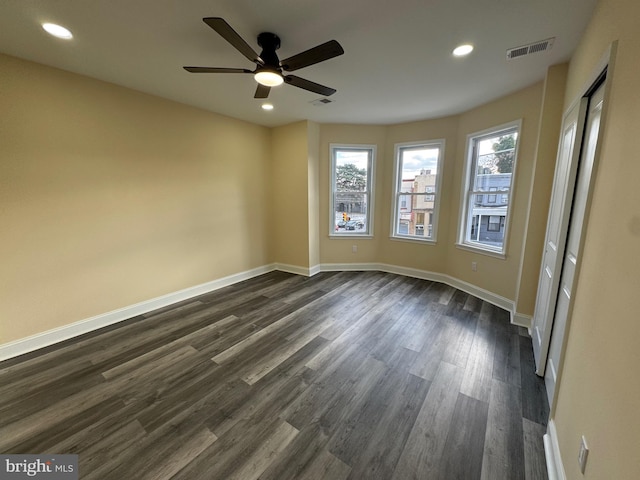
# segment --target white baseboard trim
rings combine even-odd
[[[391,273],[432,281],[441,282],[470,294],[510,312],[514,311],[514,302],[506,298],[445,274],[387,264],[377,263],[347,263],[341,264],[336,263],[332,264],[320,264],[321,271],[381,271]]]
[[[232,275],[145,301],[86,319],[8,343],[0,345],[0,361],[19,356],[54,344],[131,318],[185,300],[270,272],[278,268],[272,264]]]
[[[314,275],[319,272],[319,266],[315,266],[310,268],[293,265],[288,264],[276,263],[273,269],[280,271],[309,277]]]
[[[315,265],[309,268],[309,276],[313,276],[321,272],[321,269],[319,264],[317,265]]]
[[[512,312],[511,323],[526,328],[530,331],[532,324],[532,316],[523,314],[516,312]]]
[[[547,429],[547,433],[543,438],[548,476],[549,480],[566,480],[566,476],[560,452],[556,428],[554,420],[550,418]]]
[[[468,283],[443,274],[405,267],[379,263],[337,263],[316,265],[309,268],[288,264],[274,263],[205,283],[122,308],[5,344],[0,345],[0,361],[19,356],[60,342],[134,317],[185,300],[276,270],[309,277],[323,271],[380,271],[444,283],[511,312],[514,310],[514,302],[503,297]],[[512,323],[516,323],[512,314]]]

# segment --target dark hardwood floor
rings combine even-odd
[[[548,415],[543,381],[534,375],[531,341],[525,329],[511,325],[505,311],[446,285],[380,272],[322,273],[310,278],[275,272],[127,321],[27,356],[0,363],[0,453],[78,453],[81,479],[225,479],[329,479],[441,479],[534,480],[547,478],[542,440]]]

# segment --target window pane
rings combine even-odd
[[[395,227],[396,235],[424,238],[432,238],[433,232],[433,219],[434,215],[433,202],[427,201],[426,198],[429,195],[414,195],[409,197],[412,208],[408,210],[402,208],[397,213],[396,218],[397,224]]]
[[[352,193],[343,192],[334,194],[334,204],[336,209],[334,216],[334,231],[341,233],[367,233],[367,194],[363,193]]]
[[[370,152],[354,150],[340,150],[336,152],[335,191],[339,192],[346,191],[367,191],[368,171],[368,157]]]
[[[402,172],[402,179],[413,180],[416,175],[423,175],[436,174],[437,170],[439,153],[439,148],[430,148],[423,146],[405,147],[400,150],[401,154]]]
[[[476,175],[482,175],[504,173],[512,173],[515,156],[515,147],[517,136],[517,132],[513,130],[501,134],[485,137],[475,140],[477,158],[476,163]]]

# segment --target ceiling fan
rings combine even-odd
[[[335,89],[316,83],[294,75],[286,75],[282,72],[291,72],[342,55],[344,51],[341,45],[334,39],[280,61],[275,51],[280,47],[280,39],[276,34],[268,32],[260,33],[257,38],[258,45],[263,49],[259,56],[226,21],[219,17],[207,17],[202,20],[213,29],[248,59],[258,65],[254,70],[235,68],[205,67],[184,66],[184,69],[192,73],[251,73],[259,84],[253,98],[267,98],[270,92],[271,87],[286,83],[321,95],[328,96],[336,93]]]

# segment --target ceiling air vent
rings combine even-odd
[[[310,102],[312,105],[316,106],[320,106],[331,103],[333,101],[327,98],[321,98]]]
[[[512,60],[512,59],[536,53],[545,51],[550,50],[554,42],[555,37],[540,41],[530,44],[513,48],[507,50],[507,60]]]

